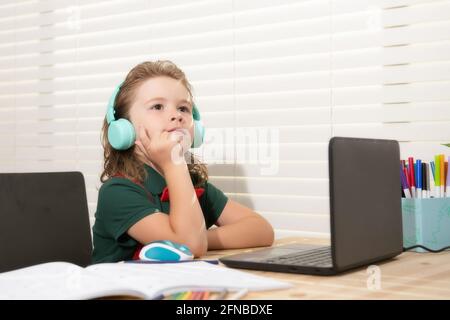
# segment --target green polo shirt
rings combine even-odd
[[[93,227],[93,263],[108,262],[114,262],[131,259],[136,248],[139,243],[127,234],[128,229],[143,218],[156,212],[170,213],[170,201],[161,201],[160,196],[166,185],[165,179],[152,168],[146,165],[145,167],[148,173],[148,177],[144,182],[143,187],[125,178],[115,177],[108,179],[101,187],[99,191],[95,223]],[[205,191],[199,200],[207,228],[216,223],[228,200],[224,193],[207,181],[204,187]]]

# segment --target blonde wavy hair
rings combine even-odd
[[[193,101],[192,88],[183,71],[176,66],[173,62],[166,60],[159,60],[153,62],[149,61],[143,62],[135,66],[128,74],[125,79],[115,100],[115,119],[124,118],[129,120],[129,111],[134,98],[136,89],[145,81],[151,78],[162,76],[166,76],[179,81],[184,85]],[[147,173],[144,167],[144,163],[140,161],[135,153],[135,145],[126,150],[114,150],[108,141],[108,124],[105,116],[101,134],[101,140],[104,150],[104,160],[103,171],[100,177],[100,181],[104,182],[115,175],[120,173],[129,179],[143,183],[147,177]],[[194,157],[192,153],[188,152],[189,161],[188,162],[188,169],[194,186],[198,187],[204,184],[208,178],[206,166]]]

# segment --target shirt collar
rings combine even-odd
[[[162,193],[164,188],[167,186],[166,182],[163,176],[162,176],[154,169],[146,164],[144,164],[146,170],[148,174],[148,176],[144,183],[145,187],[153,194],[157,195]]]

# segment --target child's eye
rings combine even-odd
[[[150,108],[153,109],[160,110],[164,107],[160,104],[155,104],[157,105],[154,105]]]
[[[190,109],[189,108],[185,106],[182,106],[178,108],[183,112],[190,112]]]

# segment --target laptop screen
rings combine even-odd
[[[91,260],[92,244],[84,178],[80,172],[56,172],[54,173],[5,173],[0,175],[0,272],[7,271],[40,263],[55,261],[67,261],[83,266],[90,264]]]

